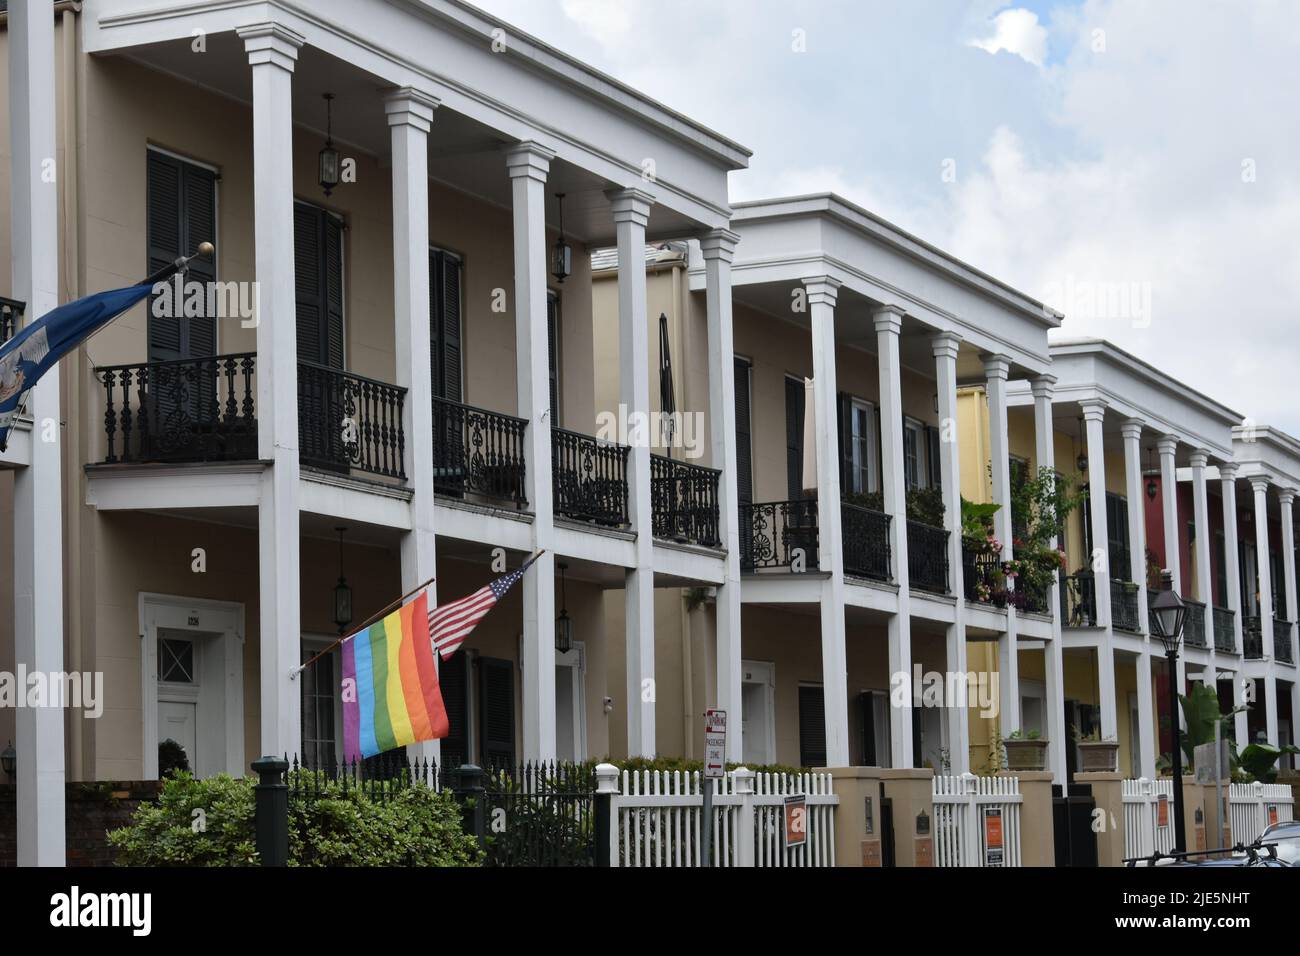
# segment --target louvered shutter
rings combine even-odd
[[[515,759],[514,714],[514,663],[508,660],[481,657],[478,662],[482,737],[482,762],[485,767],[513,765]]]
[[[294,202],[295,291],[297,334],[297,352],[299,361],[327,364],[323,330],[325,323],[325,295],[322,286],[322,231],[321,210],[306,203]]]
[[[443,387],[442,397],[458,402],[462,402],[462,265],[459,258],[443,252],[442,257],[441,341],[442,351]]]
[[[804,497],[802,477],[803,457],[805,388],[803,382],[797,379],[786,377],[785,384],[787,466],[788,500],[798,500]]]
[[[560,426],[559,377],[559,327],[560,321],[558,296],[553,292],[548,291],[547,300],[548,362],[550,407],[550,423],[554,426]]]
[[[323,363],[332,368],[341,369],[345,367],[343,312],[343,223],[339,218],[322,210],[323,264],[322,288],[321,293],[326,324]]]
[[[853,416],[852,399],[847,393],[839,392],[837,396],[837,424],[841,495],[855,491],[854,484],[852,420]]]
[[[819,686],[799,686],[798,694],[800,763],[801,767],[825,767],[827,761],[826,746],[824,697],[823,688]]]
[[[737,483],[739,503],[743,505],[752,503],[753,493],[751,431],[751,410],[750,406],[752,366],[742,358],[734,358],[734,381]]]
[[[180,161],[150,149],[147,155],[147,212],[148,274],[154,273],[172,262],[181,255],[182,229],[182,177]],[[176,317],[155,317],[152,296],[149,303],[148,332],[148,360],[154,363],[182,358],[181,323]]]
[[[441,762],[444,769],[452,770],[464,763],[472,762],[468,750],[468,682],[467,678],[468,654],[462,649],[440,665],[439,680],[444,705],[448,715],[449,733],[441,742]]]
[[[927,438],[927,451],[930,488],[942,489],[942,475],[940,439],[940,430],[934,426],[926,425],[925,429]]]

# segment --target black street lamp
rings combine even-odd
[[[1164,647],[1167,656],[1169,672],[1171,732],[1172,736],[1172,763],[1174,806],[1175,850],[1186,851],[1182,780],[1182,759],[1178,711],[1177,660],[1187,608],[1183,601],[1173,590],[1171,571],[1162,570],[1162,587],[1150,608],[1151,630]]]

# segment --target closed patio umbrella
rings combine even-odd
[[[813,378],[804,378],[804,401],[802,488],[805,494],[810,494],[815,497],[818,488],[816,426],[814,384]]]
[[[666,454],[670,458],[675,432],[675,414],[676,410],[667,317],[662,312],[659,318],[660,344],[660,401],[662,429],[661,435]]]

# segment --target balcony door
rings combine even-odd
[[[341,377],[331,372],[345,368],[343,222],[338,216],[320,207],[301,201],[294,201],[295,290],[298,375],[300,456],[304,463],[332,470],[345,471],[357,448],[357,410],[355,396],[348,394]]]

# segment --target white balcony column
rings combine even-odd
[[[1126,499],[1129,533],[1130,566],[1128,576],[1138,586],[1137,599],[1139,628],[1143,636],[1143,651],[1135,658],[1135,674],[1138,704],[1138,734],[1140,774],[1148,779],[1155,778],[1156,742],[1154,722],[1151,652],[1152,646],[1149,625],[1148,591],[1145,570],[1146,543],[1143,484],[1141,462],[1141,438],[1144,422],[1135,416],[1122,422],[1121,427],[1124,449]]]
[[[1240,658],[1243,648],[1243,610],[1240,580],[1236,487],[1238,467],[1235,463],[1224,463],[1219,466],[1225,540],[1226,574],[1227,583],[1226,606],[1233,614],[1234,646],[1237,657],[1236,669],[1233,676],[1233,702],[1236,707],[1244,703],[1245,689],[1244,667]],[[1248,745],[1247,714],[1243,711],[1234,716],[1234,735],[1239,749]]]
[[[1275,651],[1279,644],[1285,641],[1290,642],[1296,619],[1296,573],[1293,516],[1293,505],[1296,493],[1295,489],[1284,487],[1279,489],[1281,545],[1283,557],[1285,612],[1281,617],[1287,624],[1285,631],[1280,633],[1275,627],[1273,638]]]
[[[1250,478],[1254,498],[1256,538],[1256,574],[1258,591],[1259,615],[1263,660],[1268,663],[1262,691],[1264,696],[1266,732],[1269,743],[1277,743],[1277,707],[1276,680],[1272,675],[1272,663],[1275,658],[1274,651],[1272,578],[1271,573],[1267,498],[1270,480],[1262,475]]]
[[[436,539],[434,523],[433,437],[431,360],[428,346],[430,303],[429,269],[428,138],[438,100],[409,87],[393,91],[383,99],[390,132],[392,160],[395,384],[407,390],[401,417],[404,439],[404,468],[411,491],[411,530],[402,534],[400,548],[402,591],[407,592],[436,575]],[[409,757],[439,760],[440,740],[420,742],[407,748]],[[436,605],[436,582],[428,587],[429,606]]]
[[[58,180],[76,171],[62,168],[50,177],[48,164],[56,162],[54,39],[54,13],[52,0],[34,0],[9,5],[7,32],[11,162],[10,203],[12,297],[26,302],[25,325],[43,316],[58,305]],[[60,380],[58,365],[48,370],[29,395],[28,412],[33,420],[30,465],[14,473],[14,616],[14,663],[30,673],[57,674],[63,672],[63,560]],[[64,714],[61,708],[16,708],[17,862],[19,866],[65,866],[65,779]],[[58,440],[41,440],[48,427]],[[74,712],[70,719],[80,721],[83,714]]]
[[[1160,462],[1164,552],[1164,570],[1171,572],[1173,589],[1181,597],[1184,593],[1181,574],[1181,558],[1178,515],[1176,465],[1177,437],[1165,435],[1158,439],[1157,446]]]
[[[536,142],[525,141],[508,148],[505,161],[511,184],[518,415],[527,421],[524,438],[525,492],[534,514],[529,540],[534,550],[546,549],[522,581],[522,709],[523,751],[525,760],[553,760],[556,753],[555,660],[555,557],[552,545],[553,532],[552,459],[548,350],[545,186],[554,152]]]
[[[727,229],[715,229],[701,235],[700,244],[705,264],[709,383],[710,465],[722,471],[719,480],[719,537],[726,551],[724,583],[717,588],[715,605],[716,677],[715,706],[727,712],[733,728],[742,727],[742,621],[740,567],[740,544],[735,417],[734,358],[732,311],[731,264],[739,235]],[[727,759],[736,763],[742,759],[742,735],[737,731],[726,735]]]
[[[301,662],[299,477],[294,229],[292,78],[302,37],[279,24],[265,23],[239,29],[252,71],[253,113],[253,218],[257,296],[256,363],[259,458],[271,464],[263,473],[259,509],[259,623],[261,638],[261,750],[266,755],[296,754],[301,748],[300,683],[289,675]]]
[[[1206,636],[1208,665],[1202,675],[1202,682],[1217,692],[1216,668],[1213,620],[1213,598],[1210,538],[1211,532],[1208,516],[1208,494],[1206,476],[1209,454],[1207,449],[1198,449],[1190,455],[1193,490],[1193,518],[1195,531],[1197,598],[1205,604],[1203,615],[1203,632]]]
[[[995,534],[1003,547],[1002,558],[1007,561],[1014,557],[1012,522],[1007,390],[1010,360],[1006,355],[985,355],[983,362],[986,378],[986,390],[988,406],[990,462],[993,502],[1000,506],[994,517]],[[1006,632],[998,643],[1001,713],[999,719],[999,730],[1005,737],[1021,728],[1016,615],[1014,607],[1009,600],[1006,610]]]
[[[804,279],[810,315],[812,341],[814,418],[816,431],[814,438],[817,468],[819,568],[828,575],[822,583],[820,606],[825,733],[828,765],[834,767],[849,765],[847,659],[841,524],[842,524],[836,401],[837,391],[836,372],[835,309],[840,281],[828,276]]]
[[[944,525],[949,534],[948,558],[956,601],[954,622],[946,629],[946,658],[948,672],[963,674],[968,672],[967,658],[961,524],[960,458],[957,398],[957,362],[961,339],[955,332],[941,331],[930,337],[935,366],[940,434],[940,471],[945,512]],[[964,701],[958,703],[948,701],[950,774],[962,774],[969,771],[969,710]]]
[[[1093,572],[1094,598],[1097,623],[1100,629],[1097,651],[1099,705],[1102,738],[1118,739],[1110,581],[1112,574],[1107,546],[1108,532],[1106,505],[1106,475],[1103,425],[1107,403],[1100,399],[1084,399],[1079,404],[1085,421],[1089,487],[1088,497],[1092,547],[1090,566]]]
[[[889,533],[892,572],[898,587],[898,611],[887,619],[888,664],[891,681],[897,675],[903,675],[910,688],[912,679],[906,490],[903,442],[903,413],[899,340],[904,307],[885,304],[873,312],[877,341],[881,420],[882,478],[882,498],[885,512],[891,516]],[[914,767],[911,702],[910,696],[907,704],[893,710],[890,723],[892,768]]]
[[[1048,596],[1048,606],[1052,621],[1052,639],[1044,645],[1045,692],[1047,713],[1045,733],[1049,740],[1049,762],[1055,784],[1062,785],[1067,782],[1067,753],[1068,741],[1064,715],[1063,641],[1059,599],[1060,571],[1053,573],[1053,583]],[[1038,469],[1055,469],[1054,428],[1052,407],[1056,377],[1048,373],[1034,377],[1030,383],[1034,404],[1035,446],[1035,464]],[[1054,537],[1047,543],[1054,548],[1059,546],[1059,540]]]
[[[636,566],[625,573],[625,625],[628,709],[628,756],[655,756],[655,704],[654,581],[650,469],[650,436],[647,428],[642,440],[632,440],[628,464],[630,520],[636,534],[635,549]],[[650,409],[648,329],[645,260],[645,230],[654,196],[633,187],[607,193],[613,209],[617,240],[618,268],[620,401],[631,420],[643,415],[647,423]]]

